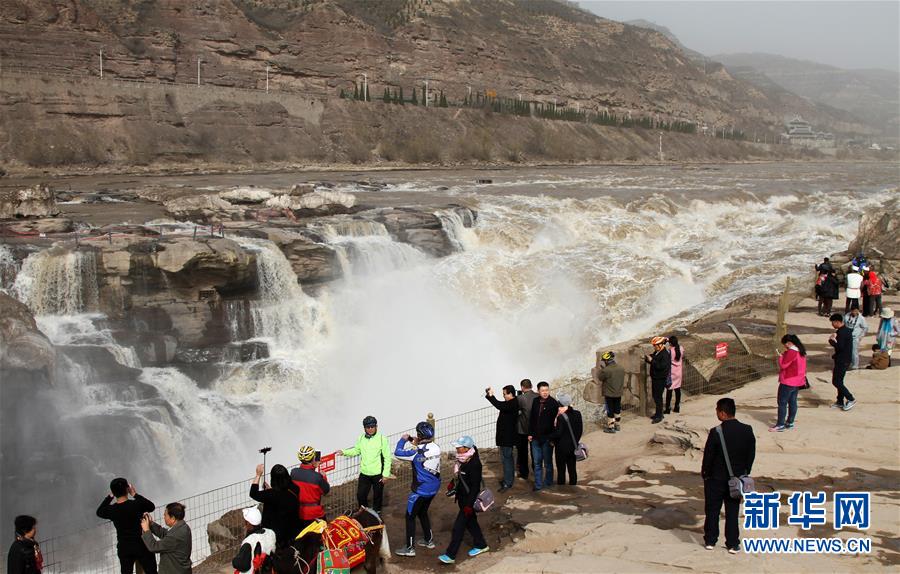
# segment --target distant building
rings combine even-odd
[[[809,147],[826,148],[835,147],[835,138],[833,134],[829,132],[816,131],[810,123],[804,120],[798,114],[789,120],[785,122],[785,132],[782,137],[783,140],[787,140],[793,145],[797,145]]]

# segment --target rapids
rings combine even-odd
[[[476,227],[467,230],[456,211],[436,211],[456,252],[439,260],[392,238],[382,224],[322,222],[321,237],[338,255],[345,278],[312,294],[299,285],[286,256],[268,240],[237,238],[242,248],[256,254],[258,285],[255,299],[226,306],[234,341],[266,343],[269,355],[245,362],[224,358],[217,379],[203,386],[175,368],[143,368],[132,349],[116,341],[101,315],[91,312],[97,296],[90,253],[67,253],[56,247],[27,256],[17,273],[8,251],[0,244],[0,287],[26,303],[35,312],[41,330],[65,351],[57,400],[66,405],[65,422],[72,428],[66,447],[84,459],[82,483],[72,494],[101,499],[107,478],[125,474],[159,499],[212,488],[251,475],[259,446],[274,446],[270,460],[291,463],[296,445],[309,442],[325,453],[352,443],[363,415],[374,414],[388,433],[412,426],[430,411],[440,418],[483,406],[482,388],[515,383],[522,378],[552,380],[589,371],[597,347],[648,333],[657,323],[680,314],[686,319],[723,306],[741,295],[777,291],[786,276],[805,277],[821,256],[845,249],[856,230],[859,215],[898,193],[896,170],[848,167],[836,177],[824,177],[820,166],[813,164],[787,170],[727,166],[718,170],[674,173],[656,168],[549,171],[478,187],[440,174],[369,191],[346,184],[339,189],[359,194],[359,203],[383,201],[385,196],[439,198],[472,206],[479,213]],[[88,358],[99,349],[111,354],[121,370],[112,381],[93,370]],[[19,495],[32,499],[40,496],[24,487]]]

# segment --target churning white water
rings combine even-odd
[[[175,369],[143,369],[138,381],[154,388],[169,414],[164,415],[154,404],[108,396],[90,412],[116,415],[123,409],[148,420],[134,439],[152,443],[157,460],[185,460],[195,456],[228,460],[231,468],[199,481],[180,477],[180,494],[200,486],[211,487],[249,474],[255,450],[234,445],[274,446],[277,460],[288,463],[297,444],[309,442],[325,452],[351,444],[363,416],[374,413],[388,432],[410,427],[430,412],[441,418],[483,405],[482,388],[514,383],[521,379],[548,380],[588,372],[597,347],[646,333],[658,323],[683,312],[690,317],[746,294],[777,291],[786,276],[804,277],[820,257],[845,248],[855,233],[859,215],[897,194],[895,175],[873,177],[851,191],[810,168],[799,175],[762,174],[769,179],[731,181],[729,173],[664,177],[638,173],[510,182],[485,190],[462,184],[443,191],[436,185],[418,182],[413,191],[464,200],[478,212],[477,226],[467,229],[457,210],[436,211],[455,253],[439,260],[392,238],[380,222],[331,218],[317,229],[341,262],[345,278],[312,296],[299,286],[289,262],[273,242],[253,239],[235,239],[256,257],[259,282],[256,300],[228,304],[233,336],[268,344],[270,357],[226,366],[221,377],[206,391]],[[40,315],[72,316],[90,307],[68,277],[90,278],[83,261],[44,252],[27,258],[16,282],[18,294]],[[79,330],[39,320],[55,340]],[[248,312],[253,333],[239,333]],[[86,327],[79,336],[96,336]]]
[[[24,302],[37,314],[73,315],[96,307],[97,299],[96,264],[94,253],[90,251],[69,251],[58,248],[52,248],[32,255],[26,258],[12,288],[17,298]]]

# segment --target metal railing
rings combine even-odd
[[[216,561],[230,561],[243,535],[243,522],[239,509],[258,504],[249,497],[251,479],[247,479],[177,500],[186,506],[186,520],[192,529],[193,545],[192,559],[195,566],[212,557]],[[115,574],[119,569],[116,553],[116,534],[111,521],[40,542],[44,558],[44,574],[59,574],[73,572],[88,574]],[[470,435],[479,447],[486,449],[494,448],[496,424],[498,411],[490,404],[482,408],[434,421],[436,432],[435,440],[445,452],[450,451],[449,444],[461,435]],[[359,474],[359,458],[336,456],[334,469],[326,473],[332,491],[322,499],[328,517],[335,517],[356,508],[356,479]],[[397,479],[385,482],[385,499],[390,503],[391,498],[400,499],[408,492],[411,478],[411,467],[408,463],[393,461],[392,472]],[[586,402],[583,396],[584,380],[573,380],[552,389],[554,395],[564,391],[572,396],[574,407],[583,411],[587,420],[596,420],[601,406]],[[410,430],[387,435],[392,449],[404,433]],[[156,522],[162,524],[163,507],[159,506],[152,514]]]

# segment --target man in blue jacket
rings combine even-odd
[[[406,545],[395,553],[400,556],[411,557],[416,556],[415,543],[415,520],[419,519],[423,532],[423,538],[417,545],[430,549],[435,548],[428,512],[431,502],[440,489],[440,464],[441,450],[434,442],[434,427],[427,422],[420,422],[416,427],[417,436],[413,439],[407,434],[403,435],[397,444],[394,453],[397,460],[411,461],[413,472],[412,484],[406,511]]]

